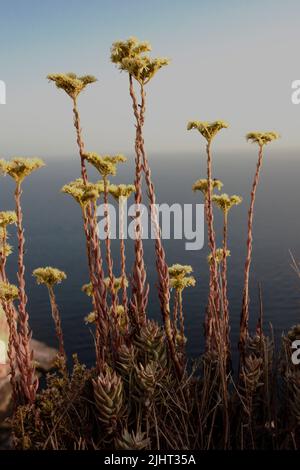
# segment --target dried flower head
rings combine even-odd
[[[227,128],[230,126],[224,121],[219,120],[217,121],[212,122],[200,121],[189,121],[187,126],[187,130],[196,129],[198,130],[207,141],[209,144],[212,140],[221,129]]]
[[[111,175],[116,175],[116,165],[119,163],[123,163],[127,161],[126,157],[121,154],[114,155],[112,156],[108,155],[102,156],[94,152],[89,152],[84,154],[85,159],[98,170],[100,174],[104,177]]]
[[[9,302],[14,300],[18,298],[19,292],[17,286],[14,285],[7,282],[0,282],[0,300],[4,302]]]
[[[193,185],[192,187],[193,191],[200,191],[202,192],[204,196],[206,196],[208,191],[208,180],[206,179],[198,179]],[[223,188],[223,184],[220,180],[216,179],[212,179],[211,182],[212,189],[216,189],[221,190],[222,186]]]
[[[15,211],[1,211],[0,214],[0,228],[4,228],[8,225],[11,224],[15,224],[17,221],[17,216]]]
[[[273,141],[273,140],[277,140],[280,137],[278,133],[274,132],[251,132],[246,135],[247,140],[253,142],[251,143],[256,143],[261,147]]]
[[[104,186],[102,181],[95,183],[91,183],[89,182],[85,183],[82,178],[79,178],[62,187],[62,192],[71,195],[83,208],[91,201],[96,201],[104,190]]]
[[[223,248],[220,248],[216,249],[216,261],[218,265],[223,259],[224,253]],[[207,258],[208,263],[211,264],[213,260],[213,256],[212,253],[210,253]],[[226,250],[226,257],[229,257],[230,255],[230,250]]]
[[[7,174],[13,178],[17,183],[21,183],[25,177],[29,175],[34,171],[44,166],[45,164],[42,159],[34,158],[30,158],[16,157],[9,161],[4,160],[0,160],[0,172],[3,174]]]
[[[82,76],[80,77],[73,73],[69,73],[65,74],[59,73],[61,74],[48,74],[47,78],[55,83],[57,88],[62,89],[74,100],[86,86],[97,81],[95,77],[91,75]]]
[[[228,196],[228,194],[224,193],[225,194],[217,195],[213,195],[212,199],[213,201],[222,211],[227,212],[235,205],[239,205],[242,201],[242,197],[236,195]]]
[[[112,291],[113,290],[116,294],[119,291],[122,286],[122,277],[118,277],[120,278],[114,278],[113,287]],[[110,288],[110,284],[111,284],[109,276],[104,279],[104,282],[106,286],[107,289]],[[125,287],[128,287],[128,281],[129,280],[125,279]]]
[[[92,311],[94,312],[90,312],[84,319],[85,323],[88,324],[92,324],[96,322],[98,316],[96,311]]]
[[[58,284],[67,278],[66,273],[56,268],[51,267],[47,266],[49,267],[40,268],[36,268],[33,272],[33,276],[35,277],[38,284],[44,284],[49,287],[52,287],[53,285]]]
[[[118,202],[118,200],[123,198],[124,199],[129,197],[135,190],[136,189],[134,185],[124,185],[126,184],[114,185],[113,184],[109,186],[109,192]]]
[[[169,64],[169,59],[165,58],[152,58],[147,54],[151,49],[149,42],[140,42],[135,38],[132,37],[125,41],[120,41],[113,43],[111,50],[111,59],[113,63],[117,64],[119,69],[122,71],[126,71],[136,79],[141,84],[145,85],[150,81],[160,68]]]

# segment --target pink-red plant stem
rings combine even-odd
[[[222,279],[222,287],[223,309],[224,327],[226,338],[226,345],[228,360],[230,355],[230,340],[229,336],[230,332],[229,319],[229,306],[227,290],[227,251],[228,229],[228,211],[224,211],[223,235],[223,254],[221,275]]]
[[[97,233],[96,209],[93,211],[92,204],[88,204],[83,211],[84,230],[86,239],[87,250],[90,278],[93,288],[93,304],[96,309],[97,314],[96,333],[96,356],[97,368],[99,373],[104,363],[105,357],[107,353],[109,330],[109,323],[106,288],[104,280],[104,272],[102,262],[99,239]],[[87,184],[88,180],[85,162],[85,149],[80,121],[80,117],[77,105],[77,101],[75,98],[73,102],[74,126],[76,131],[77,143],[81,160],[81,173],[84,184]]]
[[[208,185],[207,194],[207,213],[208,235],[208,239],[212,257],[210,265],[210,281],[209,304],[209,322],[208,329],[209,335],[208,344],[211,346],[215,339],[213,338],[216,320],[216,316],[219,316],[220,311],[219,287],[217,270],[216,251],[216,246],[214,226],[214,220],[212,202],[212,166],[211,145],[209,141],[206,148],[207,154],[207,187]]]
[[[256,193],[257,188],[263,159],[263,149],[262,145],[259,145],[258,159],[254,178],[252,187],[249,211],[248,212],[248,223],[247,246],[247,254],[245,263],[244,274],[244,282],[243,297],[242,310],[240,322],[240,330],[239,347],[243,359],[244,350],[247,339],[249,334],[248,330],[249,314],[249,277],[252,253],[253,235],[252,236],[253,228],[253,224],[254,208]]]
[[[96,336],[95,340],[96,344],[96,363],[98,372],[100,372],[105,362],[109,340],[109,323],[107,303],[107,294],[104,279],[104,273],[102,263],[102,259],[99,241],[96,231],[96,215],[90,219],[92,225],[90,228],[85,208],[83,212],[84,229],[88,246],[91,254],[92,264],[90,268],[90,278],[93,289],[93,305],[97,313],[96,330]]]
[[[35,369],[33,363],[33,352],[30,345],[32,334],[29,327],[29,318],[26,307],[27,305],[27,297],[25,289],[25,277],[24,254],[24,244],[25,242],[24,231],[22,223],[23,216],[21,206],[21,197],[22,191],[20,183],[17,183],[15,193],[17,221],[18,245],[18,271],[19,293],[19,318],[20,332],[19,332],[21,344],[22,355],[25,375],[22,380],[23,386],[23,392],[30,404],[34,402],[38,385],[38,379],[35,373]]]
[[[129,90],[132,101],[132,105],[136,123],[135,154],[135,193],[136,216],[135,217],[135,245],[134,249],[135,253],[135,258],[132,276],[132,298],[130,304],[137,328],[138,327],[146,323],[146,310],[148,302],[149,286],[147,285],[146,274],[146,270],[144,262],[144,254],[142,238],[142,232],[140,206],[142,199],[142,158],[141,154],[140,143],[142,136],[142,126],[138,103],[134,89],[132,76],[129,74]]]
[[[52,286],[48,287],[50,303],[51,307],[52,315],[55,326],[56,335],[58,339],[59,345],[59,353],[62,358],[66,361],[66,355],[64,345],[63,334],[61,324],[61,320],[59,310],[57,305],[55,296],[54,291]]]
[[[125,251],[124,228],[124,201],[122,197],[119,198],[120,220],[120,248],[121,270],[121,277],[122,299],[122,304],[124,308],[124,313],[126,320],[126,330],[128,330],[129,323],[128,322],[128,311],[127,313],[128,305],[128,300],[126,282],[127,278],[126,277],[126,256]]]
[[[154,227],[155,235],[156,264],[159,283],[158,288],[160,304],[166,335],[171,356],[178,376],[181,377],[183,373],[183,368],[178,358],[174,342],[174,338],[173,329],[170,316],[170,288],[168,266],[166,262],[164,250],[161,239],[161,232],[158,220],[155,191],[154,186],[152,182],[151,171],[145,149],[143,136],[141,132],[139,141],[139,145],[143,160],[143,168],[148,191],[148,195],[151,208],[151,219]],[[141,100],[140,117],[141,129],[144,125],[145,105],[145,100],[146,96],[144,87],[141,84]]]
[[[12,303],[6,302],[3,305],[3,309],[5,313],[7,323],[9,331],[9,335],[8,344],[7,354],[9,362],[10,370],[10,381],[12,390],[12,394],[14,409],[18,403],[18,399],[17,378],[16,380],[17,372],[16,357],[18,353],[19,358],[20,357],[18,336],[17,333],[15,313]],[[25,381],[25,377],[23,380]]]

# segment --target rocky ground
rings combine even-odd
[[[0,449],[2,450],[10,448],[10,430],[6,420],[10,416],[12,408],[11,397],[11,389],[9,379],[9,369],[7,365],[0,365]],[[44,374],[52,369],[57,352],[55,349],[50,347],[43,343],[36,340],[32,340],[32,346],[34,353],[34,358],[37,364],[37,369],[40,374]]]

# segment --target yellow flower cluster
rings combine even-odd
[[[85,323],[88,324],[92,324],[96,322],[98,315],[97,317],[97,312],[93,311],[94,312],[90,312],[84,319]]]
[[[33,271],[33,276],[35,277],[38,284],[44,284],[48,286],[48,287],[52,287],[53,285],[58,284],[67,278],[66,273],[56,268],[51,267],[47,266],[49,267],[39,268],[38,268]]]
[[[171,62],[166,58],[151,58],[147,56],[142,57],[130,58],[123,59],[122,64],[122,68],[135,78],[140,84],[147,84],[154,76],[160,68],[169,64]]]
[[[15,211],[1,211],[0,214],[0,227],[3,228],[10,224],[15,224],[17,221],[17,216]]]
[[[119,291],[122,286],[122,277],[117,277],[119,278],[114,278],[113,286],[113,290],[116,294]],[[110,288],[110,278],[108,277],[107,276],[104,280],[104,282],[106,286],[107,289]],[[125,279],[125,287],[128,287],[128,281],[129,280]]]
[[[88,296],[91,297],[93,293],[93,287],[91,282],[86,284],[85,283],[82,287],[82,291]],[[122,286],[122,277],[117,277],[119,278],[114,278],[113,289],[116,294],[120,289]],[[108,277],[107,276],[104,280],[105,285],[108,290],[110,287],[110,278]],[[125,287],[128,287],[128,281],[129,280],[125,279]]]
[[[236,195],[228,196],[228,194],[224,193],[225,194],[217,195],[213,195],[212,199],[213,201],[222,211],[227,212],[235,205],[239,205],[242,201],[242,197]]]
[[[160,68],[169,64],[169,59],[165,58],[152,58],[147,54],[151,49],[149,42],[140,42],[135,38],[132,37],[125,41],[120,41],[113,43],[111,50],[111,59],[113,63],[117,64],[120,70],[126,71],[136,79],[141,84],[145,85],[150,81]]]
[[[113,184],[109,186],[109,192],[117,201],[122,198],[128,198],[135,190],[136,189],[134,185],[126,185],[124,184],[114,185]]]
[[[196,281],[194,277],[190,276],[186,277],[180,278],[170,278],[170,288],[173,288],[177,290],[182,290],[186,288],[187,287],[194,287],[196,283]]]
[[[251,132],[246,135],[246,138],[249,142],[249,139],[252,143],[256,143],[260,146],[263,146],[273,141],[278,139],[280,137],[278,133],[274,132]]]
[[[151,46],[149,42],[145,41],[141,43],[136,37],[131,37],[127,40],[123,41],[117,41],[113,43],[111,50],[111,61],[116,64],[122,64],[123,59],[130,58],[134,58],[140,55],[151,51]]]
[[[193,185],[192,187],[193,191],[201,191],[206,197],[208,190],[208,180],[206,179],[198,179]],[[221,190],[222,186],[223,188],[223,184],[220,180],[216,179],[212,179],[211,182],[212,189],[216,189]]]
[[[209,144],[212,140],[221,129],[227,128],[230,126],[224,121],[219,120],[217,121],[212,122],[200,121],[189,121],[187,126],[187,130],[196,129],[200,132],[202,136],[206,139]]]
[[[191,266],[189,265],[174,264],[168,268],[170,278],[171,277],[183,277],[188,274],[190,274],[193,270]]]
[[[92,165],[96,168],[99,173],[104,177],[111,175],[113,176],[116,175],[116,165],[119,163],[123,163],[127,161],[126,157],[122,154],[118,154],[113,156],[108,155],[102,156],[94,152],[89,152],[84,154],[85,159]]]
[[[8,238],[7,232],[5,228],[5,226],[0,226],[0,256],[3,257],[8,257],[13,251],[13,247],[9,244],[7,242],[7,236]]]
[[[125,327],[127,323],[127,319],[125,313],[125,309],[123,305],[118,305],[116,309],[117,320],[120,328],[121,328],[122,331]],[[111,307],[110,312],[112,315],[113,308],[114,307]]]
[[[46,77],[55,83],[57,88],[62,89],[73,99],[76,99],[80,92],[89,84],[96,82],[98,80],[94,76],[90,75],[86,75],[80,77],[73,73],[69,73],[65,74],[59,73],[61,74],[50,74]]]
[[[116,312],[118,319],[119,325],[122,327],[124,327],[126,323],[125,310],[123,306],[122,305],[118,305],[116,311]],[[86,324],[91,324],[95,323],[98,317],[97,312],[95,311],[91,312],[84,318],[84,320]],[[110,309],[110,313],[112,313],[112,306]]]
[[[4,160],[0,160],[0,172],[3,174],[7,174],[13,178],[17,183],[21,183],[25,177],[29,175],[34,171],[44,166],[45,164],[42,159],[34,158],[30,158],[16,157],[9,161]]]
[[[170,288],[173,288],[179,291],[183,290],[187,287],[194,287],[196,283],[195,277],[191,276],[186,276],[191,273],[192,273],[193,269],[190,265],[187,265],[175,264],[168,268],[170,279]]]
[[[95,183],[91,183],[89,182],[85,184],[82,178],[79,178],[63,186],[62,191],[63,193],[71,195],[83,208],[91,201],[96,201],[104,190],[104,186],[102,181]]]
[[[93,294],[93,287],[91,282],[86,284],[85,283],[82,287],[82,291],[88,296],[91,297]]]
[[[219,264],[223,259],[223,248],[218,248],[216,251],[216,262]],[[213,260],[213,258],[212,253],[210,253],[207,258],[208,263],[211,264]],[[230,255],[230,250],[226,250],[226,257],[229,257]]]
[[[14,300],[18,298],[18,290],[17,286],[14,285],[6,282],[0,282],[0,300],[4,302],[9,302]]]
[[[12,254],[13,250],[13,248],[10,244],[6,243],[5,246],[1,240],[0,243],[0,256],[2,256],[7,257]]]

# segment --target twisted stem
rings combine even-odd
[[[259,145],[258,159],[252,187],[249,211],[248,212],[248,222],[247,245],[247,252],[244,271],[244,283],[243,296],[242,309],[240,323],[240,331],[239,346],[241,353],[243,359],[245,344],[249,334],[248,332],[249,312],[249,304],[250,300],[249,295],[249,277],[251,262],[252,253],[253,237],[253,226],[254,206],[255,202],[256,194],[263,158],[263,146]]]
[[[22,223],[23,217],[21,205],[21,196],[22,192],[21,185],[18,181],[16,186],[15,195],[17,222],[18,246],[18,274],[17,274],[19,286],[19,323],[20,327],[19,336],[20,337],[23,366],[24,375],[20,378],[23,386],[23,391],[29,403],[33,403],[36,395],[36,391],[38,387],[38,379],[35,374],[34,364],[32,363],[33,355],[30,345],[32,334],[29,327],[29,316],[26,308],[27,304],[27,297],[25,287],[25,276],[24,253],[24,246],[25,242],[24,231]]]
[[[147,285],[146,270],[144,260],[144,254],[142,238],[142,231],[140,213],[140,205],[142,201],[142,159],[140,146],[140,142],[142,138],[142,122],[136,95],[134,89],[132,76],[129,74],[129,91],[132,101],[132,107],[136,122],[135,153],[135,198],[136,211],[135,220],[135,241],[134,246],[135,258],[132,276],[132,298],[130,304],[136,324],[138,327],[146,322],[146,311],[148,300],[149,286]]]

